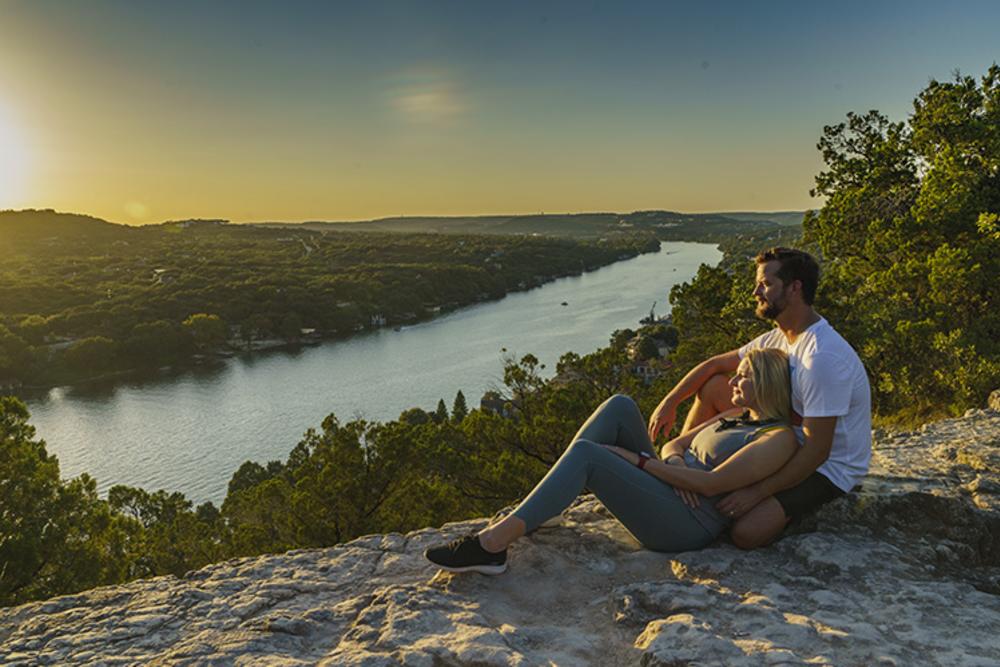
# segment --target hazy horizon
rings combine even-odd
[[[707,7],[665,2],[598,3],[548,2],[499,6],[446,0],[422,3],[391,1],[353,5],[319,2],[197,2],[8,0],[0,5],[0,209],[51,208],[133,224],[201,217],[243,221],[362,221],[390,217],[453,217],[601,211],[768,212],[807,210],[823,204],[808,193],[823,162],[815,146],[824,125],[839,123],[849,111],[878,109],[894,120],[906,119],[914,97],[931,79],[948,80],[955,69],[979,77],[995,59],[993,29],[1000,21],[1000,4],[976,1],[954,6],[915,2],[843,3],[836,12],[787,1],[758,6],[732,2]]]
[[[283,219],[239,220],[194,215],[186,218],[170,218],[140,222],[113,219],[84,211],[61,210],[50,207],[31,207],[22,209],[0,209],[0,213],[21,213],[35,211],[43,212],[50,210],[61,215],[79,215],[99,219],[110,223],[134,226],[154,225],[192,220],[222,220],[232,224],[253,224],[276,223],[298,224],[315,223],[347,224],[407,219],[462,219],[541,216],[554,216],[620,215],[645,211],[661,211],[685,215],[718,215],[722,216],[746,214],[755,215],[773,215],[804,214],[806,210],[786,210],[756,211],[744,209],[737,209],[726,211],[682,211],[667,208],[649,209],[637,209],[614,211],[554,211],[519,213],[486,213],[441,215],[423,214],[388,216],[381,216],[373,218],[345,219],[316,218],[295,220]]]

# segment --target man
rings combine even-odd
[[[791,371],[792,405],[796,418],[796,430],[801,446],[780,471],[760,482],[729,494],[716,507],[736,520],[730,532],[735,545],[748,550],[769,543],[780,534],[788,522],[851,490],[867,472],[871,453],[870,392],[867,374],[854,349],[812,308],[820,271],[814,259],[803,251],[777,247],[758,254],[755,292],[758,317],[775,320],[776,328],[737,349],[711,358],[696,366],[666,395],[648,420],[651,440],[661,431],[668,434],[675,420],[677,405],[694,394],[695,399],[682,428],[686,431],[732,406],[728,380],[747,351],[756,347],[776,347],[788,353]]]

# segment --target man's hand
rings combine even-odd
[[[651,415],[648,424],[648,431],[651,442],[655,443],[657,436],[661,431],[668,435],[676,419],[676,406],[665,397],[656,408]]]
[[[754,484],[749,486],[735,491],[727,495],[716,505],[716,509],[723,515],[729,518],[734,519],[738,518],[745,514],[767,497],[760,488],[759,484]]]
[[[695,492],[674,486],[675,493],[679,496],[685,504],[692,508],[696,508],[700,505],[699,495]],[[686,468],[686,464],[683,457],[675,453],[665,461],[667,464]]]

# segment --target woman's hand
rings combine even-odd
[[[697,508],[700,503],[699,495],[695,492],[674,486],[675,493],[680,496],[683,502],[691,508]],[[683,467],[687,467],[683,457],[675,453],[665,460],[665,464]]]
[[[648,432],[651,442],[655,443],[657,436],[661,431],[668,435],[676,419],[676,406],[665,397],[656,408],[651,415],[648,424]]]
[[[601,445],[606,449],[619,456],[633,465],[638,465],[639,456],[636,452],[623,448],[611,445]],[[678,488],[672,485],[675,491],[685,504],[692,508],[697,508],[700,503],[700,498],[698,494],[692,491]],[[686,467],[683,457],[675,453],[666,461],[661,461],[658,459],[652,458],[649,460],[676,466]]]

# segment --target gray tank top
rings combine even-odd
[[[695,436],[689,449],[684,454],[685,463],[689,468],[710,471],[717,467],[763,432],[774,429],[779,424],[754,424],[748,425],[740,424],[719,430],[721,424],[707,427]],[[720,494],[715,496],[702,498],[698,508],[692,510],[696,518],[703,527],[713,534],[718,534],[732,522],[716,510],[715,505],[726,494]]]

